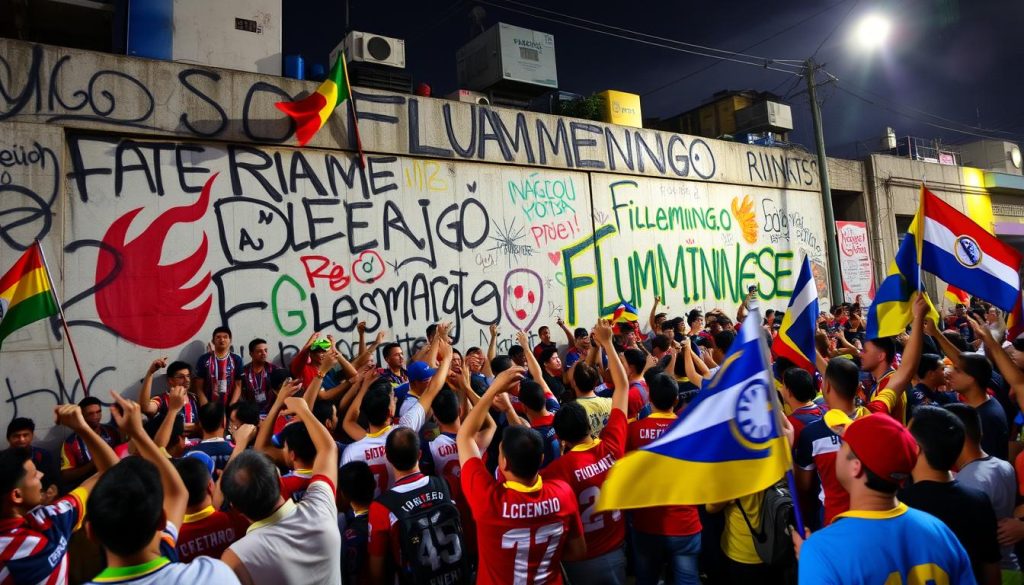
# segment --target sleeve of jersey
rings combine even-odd
[[[495,482],[487,472],[482,460],[476,456],[468,460],[461,468],[461,478],[462,490],[466,497],[474,516],[487,512],[483,508],[486,504],[487,500]]]
[[[69,535],[80,528],[86,515],[86,504],[88,496],[88,490],[81,488],[77,488],[67,495],[48,506],[44,508],[46,514],[59,529],[62,534]]]
[[[608,422],[602,431],[600,437],[602,442],[606,444],[608,449],[617,457],[623,456],[625,452],[625,445],[628,428],[625,415],[619,409],[613,409],[609,417]]]
[[[77,457],[72,452],[73,446],[72,448],[68,442],[63,442],[61,449],[61,458],[60,469],[63,470],[72,469],[77,466]]]
[[[545,404],[548,411],[553,414],[559,410],[561,405],[556,398],[552,394],[548,393],[546,396],[546,400]]]
[[[337,508],[335,490],[336,489],[332,481],[328,478],[322,475],[316,475],[311,480],[308,486],[305,494],[299,504],[301,506],[311,506],[315,509],[317,514],[325,522],[330,520],[337,521]]]
[[[876,393],[875,398],[870,402],[865,405],[868,411],[875,413],[879,412],[890,413],[898,400],[896,393],[890,389],[885,389]]]
[[[209,357],[210,354],[203,354],[198,360],[196,364],[196,374],[195,374],[197,378],[204,379],[208,377],[209,373],[208,367]]]
[[[813,456],[813,440],[812,433],[806,432],[810,427],[801,433],[796,444],[794,459],[796,465],[805,470],[813,470],[815,467]]]
[[[388,508],[377,502],[373,502],[370,507],[369,512],[369,529],[368,552],[371,557],[383,557],[387,556],[389,546],[390,520]]]
[[[638,419],[640,413],[644,406],[643,396],[638,389],[631,385],[628,391],[628,415],[630,422]]]
[[[406,427],[418,432],[422,427],[425,421],[425,413],[421,404],[417,400],[406,412],[400,419],[397,426]]]

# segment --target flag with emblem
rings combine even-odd
[[[659,439],[627,455],[615,463],[601,490],[597,505],[598,510],[626,509],[656,506],[712,503],[726,501],[760,491],[780,480],[792,465],[788,444],[782,432],[779,405],[770,376],[770,367],[760,311],[755,308],[749,313],[719,371],[701,390],[679,418]]]

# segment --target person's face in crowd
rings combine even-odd
[[[189,387],[191,379],[190,370],[184,369],[173,372],[168,372],[168,382],[170,387],[179,387],[177,386]]]
[[[221,352],[228,350],[231,342],[231,336],[223,332],[219,332],[214,335],[212,341],[214,347],[216,351]]]
[[[993,324],[997,323],[998,315],[998,310],[993,307],[988,309],[986,313],[986,319],[988,323]]]
[[[848,444],[844,442],[841,446],[836,458],[835,469],[836,479],[848,493],[852,487],[857,484],[862,473],[862,464],[853,453]]]
[[[884,352],[875,344],[871,342],[866,342],[860,354],[862,369],[865,371],[871,371],[877,368],[885,362],[886,356]]]
[[[714,335],[721,331],[722,331],[722,327],[720,323],[716,320],[711,322],[710,323],[708,329],[711,334]]]
[[[937,388],[946,384],[945,367],[941,362],[937,364],[935,368],[925,373],[925,375],[921,381],[931,388]]]
[[[704,317],[699,317],[692,323],[692,329],[696,331],[701,331],[704,327]]]
[[[237,417],[237,410],[233,410],[230,415],[228,421],[228,429],[229,434],[233,433],[243,424]]]
[[[10,447],[15,448],[25,448],[30,447],[34,439],[34,434],[32,430],[24,429],[26,430],[15,431],[7,437],[8,442]]]
[[[525,353],[521,353],[511,358],[516,365],[524,368],[527,364],[527,359]]]
[[[319,349],[314,349],[309,352],[310,364],[314,366],[314,367],[318,367],[322,364],[323,358],[325,354],[325,350]]]
[[[481,372],[484,358],[480,351],[476,351],[467,354],[465,360],[465,365],[469,368],[470,372],[476,374]]]
[[[655,329],[660,329],[662,324],[665,322],[667,317],[664,315],[660,315],[655,317]]]
[[[955,310],[955,312],[956,316],[960,317],[965,315],[966,310],[964,306],[960,305],[958,305]]]
[[[385,357],[385,362],[390,369],[397,370],[401,368],[405,361],[405,356],[401,347],[395,347],[390,350],[389,354]]]
[[[541,342],[546,344],[550,342],[550,331],[548,327],[542,327],[538,330],[538,334]]]
[[[266,344],[259,344],[250,352],[250,356],[253,363],[258,364],[266,364],[269,352]]]
[[[31,458],[24,462],[25,475],[13,492],[14,497],[21,500],[15,503],[22,509],[31,509],[41,504],[43,499],[43,494],[42,483],[43,473],[37,469]]]
[[[968,375],[960,369],[954,366],[950,368],[949,380],[951,388],[959,393],[966,391],[974,382],[974,378]]]
[[[457,353],[453,353],[453,354],[449,370],[452,373],[461,374],[464,363],[463,357]]]
[[[590,348],[590,340],[589,336],[582,336],[575,339],[575,344],[578,351],[582,354],[588,352]]]
[[[556,351],[543,365],[548,372],[560,372],[562,368],[562,364],[561,360],[559,356]]]
[[[98,429],[101,421],[102,413],[102,409],[100,405],[93,404],[86,407],[82,410],[83,417],[88,426],[94,430]]]

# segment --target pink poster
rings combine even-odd
[[[845,302],[859,302],[865,307],[870,305],[875,293],[872,269],[870,259],[866,226],[865,222],[841,221],[836,221],[837,231],[841,277]]]

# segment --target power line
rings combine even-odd
[[[884,104],[863,96],[837,83],[836,88],[845,93],[866,103],[891,112],[903,117],[910,119],[922,124],[936,128],[961,134],[977,137],[990,140],[1003,140],[1003,139],[980,133],[961,129],[954,127],[938,124],[906,113],[895,107]],[[1010,133],[1006,133],[1012,136],[1020,136]]]
[[[763,62],[755,62],[718,55],[710,54],[656,42],[597,29],[587,26],[555,19],[538,14],[531,13],[485,0],[477,0],[479,3],[531,17],[604,35],[694,55],[729,61],[794,75],[800,75],[799,71],[778,68],[782,66],[797,67],[793,65],[787,65],[774,60],[767,60]],[[631,30],[631,34],[642,35],[642,34]]]
[[[829,34],[824,37],[810,57],[810,59],[813,59],[826,43],[838,30],[847,19],[859,3],[859,0],[855,0],[853,4],[844,16],[839,21]]]
[[[840,1],[828,6],[823,9],[764,38],[759,41],[744,48],[739,52],[744,53],[785,33],[849,1],[850,0],[840,0]],[[643,97],[649,96],[673,85],[697,75],[719,64],[718,60],[659,86],[642,94]],[[777,85],[770,93],[787,82],[786,79]]]

